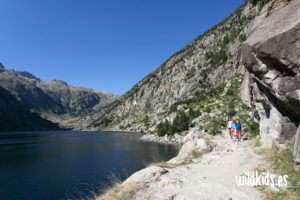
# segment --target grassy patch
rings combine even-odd
[[[261,147],[262,145],[259,137],[257,137],[254,142],[254,146],[257,147]]]
[[[266,199],[275,200],[275,199],[290,200],[299,200],[300,198],[300,171],[295,169],[294,166],[293,157],[291,148],[281,149],[273,144],[272,148],[265,150],[264,155],[265,159],[270,162],[272,169],[276,173],[282,175],[288,175],[288,189],[284,191],[277,192],[271,191],[267,189],[263,189],[263,193],[265,194]]]
[[[249,129],[249,136],[252,138],[254,138],[258,136],[260,131],[259,128],[259,124],[256,122],[255,122],[253,118],[250,120]]]
[[[195,149],[193,150],[192,150],[191,154],[193,157],[194,158],[199,158],[203,156],[205,154],[203,153],[205,152],[201,151]]]
[[[109,188],[104,191],[104,194],[97,198],[95,199],[98,200],[127,200],[131,199],[134,194],[139,190],[144,188],[146,184],[142,183],[135,183],[137,182],[122,184],[120,182],[116,182],[113,187]]]
[[[224,121],[224,120],[217,118],[215,119],[211,119],[208,124],[207,127],[211,127],[208,129],[208,133],[212,135],[217,135],[222,133],[222,129],[223,131],[226,127],[226,125]]]

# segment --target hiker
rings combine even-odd
[[[236,119],[233,125],[234,130],[236,135],[237,135],[239,142],[241,139],[241,137],[242,127],[239,119]]]
[[[231,139],[233,139],[233,123],[234,123],[232,119],[229,117],[227,121],[227,126],[229,134]]]

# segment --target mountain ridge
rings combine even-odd
[[[63,126],[64,125],[63,121],[89,113],[94,109],[99,108],[111,102],[117,98],[117,96],[111,93],[105,92],[97,92],[92,89],[88,89],[81,87],[77,87],[69,85],[65,82],[60,80],[56,80],[45,82],[28,72],[21,72],[10,69],[7,71],[1,63],[0,80],[0,86],[11,94],[20,102],[34,112],[44,118],[55,123],[59,123]]]
[[[215,87],[234,75],[237,72],[241,72],[244,70],[240,60],[239,46],[246,36],[245,36],[248,24],[258,11],[255,7],[248,3],[242,6],[236,11],[222,22],[203,34],[199,36],[188,45],[173,55],[155,70],[139,82],[130,90],[113,103],[80,119],[80,123],[77,128],[80,129],[106,129],[134,131],[154,131],[156,125],[164,118],[173,119],[167,113],[170,107],[177,102],[192,98],[196,93]],[[151,117],[150,123],[150,127],[143,126],[142,123],[134,123],[138,121],[146,115]]]

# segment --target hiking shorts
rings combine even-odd
[[[239,135],[241,135],[241,130],[236,130],[236,134]]]

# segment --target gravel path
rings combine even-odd
[[[195,160],[192,164],[178,166],[174,168],[166,168],[167,172],[160,176],[154,180],[147,183],[147,187],[136,193],[133,199],[138,200],[199,200],[247,200],[245,199],[257,200],[262,199],[260,192],[251,186],[237,186],[235,177],[243,174],[248,171],[253,171],[258,164],[262,162],[259,156],[254,152],[250,143],[251,141],[234,142],[229,139],[225,133],[222,134],[225,136],[220,136],[214,137],[213,141],[216,145],[213,151],[204,155],[200,158]],[[146,168],[144,172],[148,170],[150,171],[154,169],[148,169]]]

